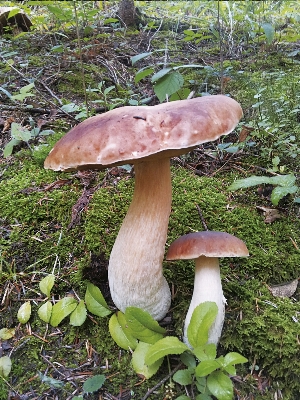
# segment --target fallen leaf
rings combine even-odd
[[[249,127],[244,125],[243,124],[242,129],[239,134],[239,143],[244,142],[245,142],[247,138],[251,131],[255,130],[254,129],[253,127]]]
[[[267,223],[271,223],[275,221],[276,219],[280,219],[281,217],[277,209],[275,209],[264,207],[257,206],[256,208],[262,211],[263,211],[265,218],[264,222]]]
[[[297,288],[299,278],[289,282],[277,285],[273,285],[271,286],[267,285],[268,289],[269,289],[273,296],[278,297],[286,298],[287,297],[291,297],[295,292]]]

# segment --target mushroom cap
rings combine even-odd
[[[181,236],[171,244],[168,250],[166,258],[167,260],[190,259],[195,259],[201,256],[212,257],[240,257],[249,256],[248,250],[244,242],[240,239],[232,235],[225,232],[215,231],[202,231],[200,232],[195,232]]]
[[[230,133],[236,126],[242,116],[241,106],[233,99],[223,95],[214,95],[165,103],[154,106],[127,106],[114,109],[105,113],[89,118],[73,128],[55,144],[45,161],[44,165],[45,169],[62,170],[89,169],[100,169],[126,163],[135,163],[145,161],[146,158],[160,158],[177,156],[188,152],[201,143],[212,141],[223,135]]]

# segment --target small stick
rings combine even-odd
[[[168,380],[176,371],[180,369],[183,365],[184,364],[180,363],[164,378],[157,384],[147,392],[147,394],[140,400],[146,400],[151,394]]]
[[[208,228],[203,216],[202,212],[198,204],[196,204],[196,207],[200,217],[200,219],[205,230],[208,231]]]

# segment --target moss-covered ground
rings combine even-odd
[[[77,121],[59,112],[42,116],[55,134],[30,141],[31,149],[21,144],[10,157],[0,159],[0,328],[16,329],[13,338],[0,341],[0,356],[9,355],[12,361],[12,372],[4,379],[0,377],[0,399],[70,399],[81,392],[82,385],[88,377],[98,374],[106,374],[105,384],[98,394],[85,395],[87,399],[141,399],[157,384],[157,388],[148,398],[152,400],[171,399],[185,393],[185,388],[175,384],[171,397],[167,381],[158,385],[178,363],[178,357],[170,357],[170,365],[164,363],[157,374],[147,381],[138,376],[130,366],[131,354],[119,348],[108,333],[108,317],[89,316],[81,327],[71,326],[66,318],[58,327],[51,327],[37,318],[37,310],[45,298],[39,288],[39,281],[50,272],[57,276],[52,291],[53,301],[70,294],[83,299],[88,280],[99,286],[108,304],[112,307],[106,276],[109,256],[115,239],[131,200],[134,188],[134,174],[123,168],[101,171],[59,173],[43,169],[44,160],[54,143]],[[299,64],[282,52],[277,53],[252,47],[242,55],[225,59],[223,67],[227,78],[225,90],[242,104],[245,116],[237,130],[224,141],[237,143],[244,124],[249,126],[252,132],[236,154],[226,152],[219,144],[203,146],[187,156],[171,160],[173,197],[166,249],[173,240],[186,233],[205,229],[225,231],[244,240],[251,255],[247,258],[221,259],[221,268],[224,293],[227,300],[225,324],[218,349],[219,354],[236,351],[247,357],[249,362],[238,368],[238,375],[233,378],[236,399],[252,400],[297,399],[300,392],[299,288],[291,297],[275,297],[269,289],[274,285],[284,285],[300,276],[299,207],[290,196],[281,200],[277,208],[281,217],[268,224],[260,207],[274,208],[268,195],[255,187],[232,193],[227,188],[236,179],[264,173],[273,166],[272,159],[279,156],[283,173],[299,173],[299,123],[297,111],[287,114],[295,105],[299,91]],[[149,32],[129,31],[123,34],[117,30],[108,38],[86,37],[83,43],[84,63],[88,76],[85,83],[93,89],[103,80],[105,87],[116,86],[107,98],[95,90],[89,100],[99,99],[106,108],[118,96],[127,101],[155,95],[150,80],[144,79],[138,86],[134,84],[134,68],[126,68],[126,85],[122,79],[119,59],[147,51],[149,42]],[[63,103],[74,102],[83,106],[82,74],[77,55],[74,31],[68,31],[69,39],[62,35],[51,44],[61,43],[65,50],[53,56],[46,45],[51,33],[22,36],[17,40],[8,35],[1,39],[10,51],[16,51],[28,66],[14,65],[28,78],[36,76],[44,66],[43,78]],[[205,58],[206,69],[188,70],[185,76],[185,86],[201,93],[205,84],[210,94],[220,93],[220,67],[216,42],[193,47],[184,42],[182,33],[162,30],[153,36],[151,43],[153,49],[161,49],[168,34],[171,61],[178,64],[196,63]],[[193,290],[194,267],[191,261],[168,262],[164,261],[164,274],[172,289],[172,305],[165,324],[169,333],[181,337],[183,323]],[[0,67],[4,90],[16,92],[26,82],[20,83],[20,74],[9,68],[3,52]],[[5,120],[12,116],[17,123],[38,123],[38,116],[29,117],[23,103],[12,110],[1,109],[1,118]],[[22,325],[17,321],[17,310],[26,301],[31,301],[32,313],[29,323]],[[52,108],[55,100],[44,87],[44,98],[36,90],[32,105]],[[50,385],[42,376],[64,381],[62,389]],[[74,207],[85,192],[89,195],[78,213]],[[8,131],[2,128],[1,148],[9,141]],[[98,53],[109,61],[107,68],[97,61]],[[47,62],[36,53],[43,49]],[[19,51],[23,42],[26,55]],[[258,98],[262,104],[253,107]]]

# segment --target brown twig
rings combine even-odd
[[[204,218],[201,210],[198,204],[196,204],[196,207],[200,217],[200,219],[205,230],[208,231],[208,228]]]
[[[184,364],[180,363],[164,378],[159,382],[152,388],[149,390],[148,390],[147,394],[140,400],[146,400],[151,394],[168,380],[171,376],[175,374],[176,371],[180,369],[183,365]]]

